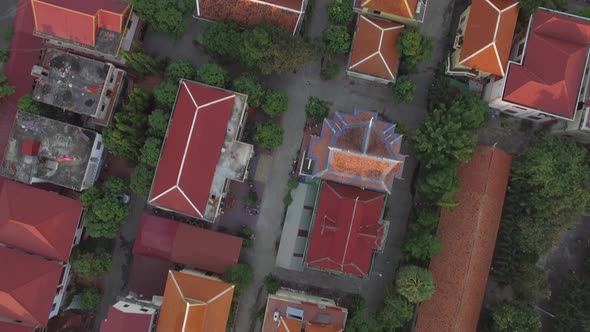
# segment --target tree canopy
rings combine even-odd
[[[558,331],[590,331],[590,257],[586,257],[585,267],[581,274],[571,274],[564,277],[559,282],[559,290],[553,299],[554,307],[554,313],[556,316]]]
[[[396,80],[392,87],[392,91],[394,99],[399,102],[407,103],[411,103],[414,99],[415,91],[416,87],[414,83],[406,76],[399,76]]]
[[[432,41],[428,38],[422,35],[418,28],[414,27],[406,27],[398,38],[396,47],[402,56],[402,60],[400,66],[400,71],[407,73],[415,71],[417,64],[423,61],[430,59],[432,55]]]
[[[327,11],[328,9],[328,16],[329,20],[332,24],[345,26],[349,24],[352,20],[353,16],[353,7],[349,1],[343,0],[333,0],[328,6]]]
[[[222,280],[228,283],[235,285],[235,293],[238,297],[240,293],[252,283],[254,276],[254,272],[251,266],[247,264],[240,263],[230,266],[226,271],[221,277]]]
[[[187,25],[183,17],[194,9],[194,2],[190,0],[132,0],[133,8],[143,21],[149,24],[154,30],[167,33],[177,38],[181,37],[186,30]]]
[[[405,297],[410,303],[419,303],[430,298],[433,294],[435,290],[434,281],[431,274],[428,270],[421,267],[410,265],[401,267],[396,276],[396,285],[398,293]]]
[[[276,276],[272,274],[269,274],[265,276],[264,281],[264,285],[266,290],[268,294],[275,294],[280,288],[280,279]]]
[[[284,113],[288,110],[288,98],[286,94],[282,91],[277,89],[270,89],[266,94],[264,101],[262,105],[262,110],[271,117],[276,117]]]
[[[209,63],[204,65],[198,70],[197,75],[197,80],[203,83],[214,86],[224,88],[228,79],[228,74],[226,70],[222,67],[213,63]]]
[[[386,291],[383,304],[378,310],[375,317],[376,327],[376,331],[381,332],[394,331],[402,327],[405,323],[413,318],[414,309],[414,305],[408,301],[405,297],[397,293],[391,288]]]
[[[2,98],[11,95],[15,93],[15,88],[12,86],[8,84],[6,75],[2,72],[0,72],[0,98]]]
[[[155,171],[151,168],[145,165],[141,165],[135,169],[131,176],[130,185],[131,190],[145,199],[148,198]]]
[[[312,119],[317,122],[322,122],[328,115],[331,106],[330,102],[322,100],[319,98],[311,96],[308,100],[305,107],[305,112],[308,119]]]
[[[169,112],[166,112],[160,109],[156,109],[149,115],[148,120],[148,135],[160,138],[164,138],[167,130],[170,114]]]
[[[18,101],[17,108],[21,111],[22,111],[34,114],[40,114],[41,112],[41,107],[40,103],[36,101],[32,98],[30,94],[28,94],[20,97]]]
[[[408,226],[407,236],[403,246],[404,253],[412,259],[424,263],[428,262],[433,255],[439,252],[442,248],[442,244],[438,238],[434,235],[438,225],[439,213],[438,209],[434,209],[428,210],[422,209],[417,211],[416,212],[416,219]]]
[[[94,186],[84,191],[81,196],[81,200],[86,208],[84,216],[84,223],[89,236],[97,238],[113,238],[117,235],[120,225],[126,220],[129,213],[129,207],[119,199],[118,195],[126,194],[127,190],[127,185],[120,179],[112,178],[99,187]]]
[[[260,81],[254,74],[250,73],[245,73],[233,81],[233,89],[238,92],[248,95],[248,101],[247,99],[249,105],[256,108],[260,107],[265,100],[266,93],[266,89]]]
[[[494,331],[501,332],[536,332],[541,330],[541,321],[539,316],[530,305],[522,303],[512,302],[505,302],[494,307],[492,315],[494,324]]]
[[[159,160],[161,147],[162,147],[162,140],[156,137],[148,137],[145,141],[144,145],[141,149],[140,154],[140,162],[150,167],[155,168],[157,165]]]
[[[111,268],[112,260],[112,256],[102,248],[99,248],[92,252],[87,252],[83,253],[79,252],[73,254],[71,260],[72,269],[83,278],[92,279],[98,278],[102,276]]]
[[[167,60],[166,57],[160,56],[153,56],[145,53],[142,49],[138,48],[131,51],[121,50],[121,53],[126,62],[128,67],[133,71],[140,74],[156,74],[162,70]]]
[[[84,287],[79,294],[80,298],[79,303],[81,310],[88,311],[92,311],[96,309],[100,303],[101,297],[100,291],[94,287]]]
[[[283,144],[283,137],[284,131],[282,127],[275,123],[269,122],[264,124],[258,123],[256,126],[256,131],[254,137],[255,141],[260,147],[270,149],[278,147]]]
[[[157,85],[154,90],[154,97],[155,99],[161,107],[167,110],[171,110],[173,107],[176,100],[176,96],[178,91],[178,82],[174,82],[167,80]]]
[[[196,75],[196,70],[192,64],[189,60],[184,59],[169,64],[166,69],[166,76],[168,80],[178,83],[180,79],[184,79],[193,80]]]
[[[332,25],[325,29],[323,33],[323,39],[325,44],[328,51],[335,54],[346,54],[350,48],[351,42],[351,38],[346,27],[336,25]]]

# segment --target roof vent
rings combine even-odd
[[[275,310],[273,314],[273,319],[276,323],[279,320],[280,316],[280,314],[278,310]]]

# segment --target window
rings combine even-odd
[[[129,306],[129,304],[124,304],[123,306],[124,308],[128,308]]]
[[[56,308],[56,303],[53,303],[51,307],[51,311],[53,312]]]
[[[303,256],[303,254],[301,253],[294,253],[293,256],[294,257],[302,258]]]
[[[514,105],[511,107],[518,109],[526,111],[527,109],[526,108]]]
[[[99,141],[98,143],[97,141],[97,148],[95,149],[100,150],[102,146],[102,145],[103,144]]]
[[[62,269],[60,279],[59,278],[60,282],[59,283],[60,285],[64,283],[62,282],[65,280],[63,280],[65,276],[66,268],[67,266],[64,265]]]
[[[511,110],[507,109],[507,110],[502,111],[510,114],[517,114],[518,112]]]
[[[308,235],[308,230],[300,229],[298,231],[298,236],[301,237],[307,237]]]
[[[144,312],[148,312],[148,310],[147,309],[141,308],[140,311]]]
[[[464,22],[466,18],[466,16],[464,16],[460,19],[460,23],[458,24],[462,25]]]
[[[543,118],[536,116],[529,116],[526,118],[533,120],[538,121],[536,120],[540,120]]]

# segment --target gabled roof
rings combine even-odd
[[[449,332],[476,331],[480,312],[482,305],[496,241],[511,165],[511,156],[498,148],[486,147],[479,147],[471,160],[467,163],[459,167],[458,171],[461,187],[456,197],[460,204],[451,210],[443,208],[438,226],[437,237],[442,241],[442,250],[432,258],[429,269],[437,286],[432,298],[419,304],[416,332],[444,331]]]
[[[590,20],[544,9],[537,9],[533,17],[529,29],[524,58],[521,64],[515,63],[510,63],[503,96],[504,100],[567,119],[573,119],[575,115],[580,87],[586,64],[590,42]]]
[[[157,327],[157,332],[179,332],[183,331],[200,332],[225,332],[234,290],[234,286],[212,278],[183,272],[170,271],[167,281]]]
[[[100,332],[151,332],[153,314],[130,312],[125,312],[120,310],[114,306],[110,306],[108,311],[107,318],[102,321],[100,328]]]
[[[485,72],[499,76],[504,76],[508,64],[512,42],[519,10],[517,0],[473,0],[471,6],[459,60],[459,64]]]
[[[402,175],[405,156],[399,153],[403,136],[395,133],[395,125],[377,119],[377,113],[357,110],[353,115],[339,112],[335,113],[332,119],[324,119],[321,135],[311,139],[308,151],[308,157],[315,161],[312,175],[319,178],[383,192],[391,192],[394,178],[398,178]]]
[[[254,1],[250,0],[197,0],[197,3],[195,15],[201,17],[212,20],[229,20],[234,21],[243,26],[249,26],[264,22],[268,22],[281,27],[294,34],[300,26],[305,12],[305,6],[307,2],[303,0],[258,0]]]
[[[394,81],[397,75],[400,55],[396,48],[397,39],[405,27],[400,24],[375,18],[359,15],[353,41],[349,63],[349,70],[385,79],[390,81]]]
[[[228,124],[235,100],[235,93],[228,91],[188,81],[182,81],[173,111],[152,187],[150,196],[149,203],[161,207],[201,218],[204,216],[216,168],[224,141]]]
[[[22,184],[0,177],[0,243],[19,248],[45,257],[67,262],[70,255],[76,230],[80,220],[83,207],[80,201]],[[31,203],[35,203],[35,207],[31,209]]]
[[[133,248],[133,254],[145,256],[167,260],[201,270],[222,274],[229,267],[238,262],[243,240],[237,237],[218,232],[212,231],[144,213],[141,219],[139,230]]]
[[[111,0],[31,0],[35,22],[35,31],[50,36],[91,46],[94,46],[96,42],[96,29],[101,28],[118,33],[122,32],[123,16],[130,5],[124,3]]]
[[[384,194],[330,182],[323,182],[318,204],[316,208],[309,246],[306,257],[305,264],[312,267],[336,271],[342,273],[363,277],[369,275],[373,252],[380,249],[384,243],[387,233],[387,224],[381,220],[385,198]]]
[[[418,4],[418,0],[355,0],[357,8],[369,9],[392,15],[398,16],[404,18],[414,18]]]
[[[57,263],[0,246],[0,254],[1,270],[6,272],[0,274],[0,317],[21,321],[36,326],[46,326],[63,267]]]

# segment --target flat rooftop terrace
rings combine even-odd
[[[44,69],[37,81],[33,93],[33,98],[38,101],[74,112],[90,116],[96,116],[98,107],[110,71],[115,70],[113,65],[50,48],[47,48],[43,51],[39,65]]]
[[[48,182],[77,190],[83,189],[83,184],[95,141],[99,134],[95,132],[30,113],[18,112],[7,147],[0,171],[1,174],[25,183]]]

